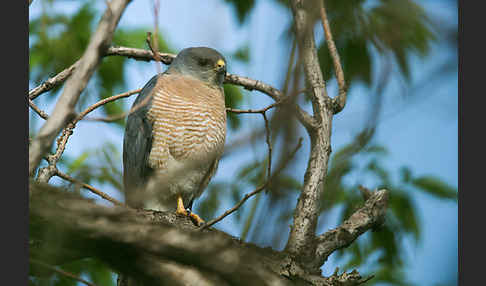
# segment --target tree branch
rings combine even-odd
[[[97,285],[83,279],[69,272],[67,272],[52,266],[36,259],[29,258],[29,262],[39,265],[50,270],[58,273],[64,276],[69,277],[82,283],[89,286],[97,286]]]
[[[31,99],[29,99],[29,106],[42,118],[46,120],[47,120],[49,116],[43,111],[38,107],[35,105]]]
[[[370,197],[366,201],[364,206],[355,212],[340,226],[317,237],[316,259],[321,266],[334,251],[348,246],[362,234],[370,229],[380,226],[384,221],[388,203],[389,192],[384,189],[378,191],[372,192]]]
[[[293,157],[298,150],[301,146],[302,142],[302,138],[300,137],[297,145],[291,154],[287,157],[287,161],[282,165],[280,169],[271,176],[270,175],[270,167],[267,169],[268,175],[267,179],[264,184],[257,188],[253,191],[247,194],[234,206],[230,209],[226,211],[218,217],[210,221],[205,225],[201,228],[203,229],[207,228],[222,220],[227,216],[239,209],[249,198],[259,193],[265,189],[268,185],[273,177],[280,172]],[[271,149],[269,149],[269,158],[271,158]]]
[[[42,127],[30,146],[29,151],[29,175],[33,176],[42,157],[50,148],[55,138],[61,130],[67,123],[73,115],[75,105],[77,102],[81,93],[84,89],[110,44],[115,29],[123,12],[130,0],[114,0],[109,3],[107,8],[99,23],[96,31],[91,38],[89,43],[79,63],[71,78],[67,81],[66,86],[57,102],[52,114]]]
[[[48,165],[47,167],[44,167],[39,170],[37,179],[41,182],[47,183],[51,177],[55,175],[58,170],[56,165],[63,153],[66,145],[69,138],[73,133],[74,127],[75,129],[77,123],[83,119],[89,113],[103,105],[116,100],[123,98],[128,97],[141,91],[141,89],[131,91],[127,92],[106,98],[97,102],[86,109],[82,112],[64,128],[60,137],[56,140],[57,144],[57,148],[55,153],[47,157]],[[145,100],[139,104],[131,109],[128,113],[133,112],[148,102]],[[114,119],[112,118],[103,118],[101,119],[91,119],[94,120],[104,120],[106,121]]]
[[[315,43],[311,18],[307,10],[313,7],[304,7],[304,1],[292,0],[291,4],[295,25],[296,37],[298,41],[300,57],[302,61],[307,84],[313,107],[313,119],[318,123],[311,129],[307,129],[311,140],[310,156],[304,179],[303,188],[294,211],[293,222],[286,247],[286,251],[298,258],[309,271],[318,271],[320,265],[314,264],[315,248],[315,234],[317,223],[318,203],[324,184],[324,180],[327,173],[328,162],[331,151],[330,143],[333,113],[331,107],[331,100],[327,95],[323,76],[319,64]],[[305,2],[308,6],[313,3]]]
[[[244,242],[223,232],[213,229],[199,230],[187,216],[179,216],[174,213],[145,210],[137,210],[120,206],[104,207],[78,195],[49,185],[32,181],[29,190],[30,258],[42,260],[53,265],[87,257],[94,257],[104,262],[115,270],[128,275],[145,285],[159,285],[169,281],[173,285],[282,285],[316,285],[349,286],[360,285],[364,280],[356,270],[340,274],[336,272],[329,277],[323,277],[314,273],[309,273],[284,252],[275,251],[270,248],[261,248],[253,244]],[[378,216],[372,219],[376,221],[382,214],[378,210],[381,206],[371,198],[364,207],[351,216],[340,228],[348,229],[349,221],[358,221],[362,214],[370,212]],[[183,284],[185,280],[177,276],[182,270],[196,280],[188,284]],[[320,245],[325,245],[327,238],[341,240],[343,236],[332,236],[321,235],[319,241]],[[368,230],[370,225],[362,220],[359,232]]]
[[[137,60],[150,61],[158,59],[164,64],[169,65],[175,57],[175,55],[167,53],[159,53],[155,57],[153,51],[134,48],[122,47],[111,47],[106,50],[105,56],[123,56]],[[248,90],[257,90],[269,96],[276,101],[278,101],[285,96],[277,89],[263,82],[249,78],[228,73],[225,79],[225,83],[227,83],[241,86]],[[29,98],[32,99],[62,83],[64,81],[72,74],[79,64],[78,61],[70,67],[64,70],[59,74],[54,77],[49,79],[29,92]],[[294,108],[299,121],[307,128],[311,128],[311,126],[315,125],[314,121],[310,115],[295,104]]]
[[[169,261],[189,267],[195,267],[205,272],[211,273],[227,283],[233,285],[288,285],[288,281],[272,271],[262,263],[261,254],[249,245],[243,245],[236,239],[215,230],[200,232],[187,217],[178,216],[174,213],[136,210],[116,206],[109,208],[97,205],[74,194],[50,186],[33,183],[30,187],[30,221],[37,224],[33,229],[32,237],[43,237],[46,233],[54,231],[49,227],[54,227],[58,237],[62,235],[62,242],[55,241],[57,249],[77,250],[87,256],[95,256],[115,269],[150,285],[160,285],[167,273],[161,266],[161,261]],[[43,257],[42,249],[33,249],[31,255]]]
[[[36,87],[29,91],[29,99],[33,100],[34,99],[43,93],[48,91],[52,89],[62,83],[69,78],[76,68],[78,65],[79,67],[80,60],[79,60],[69,67],[65,69],[55,76],[45,81],[40,85]]]
[[[126,206],[126,205],[115,199],[98,189],[90,185],[80,181],[60,171],[56,168],[56,170],[55,175],[59,177],[72,183],[77,184],[86,189],[106,200],[109,201],[115,205],[122,206]]]
[[[333,110],[334,114],[339,113],[344,107],[346,103],[347,95],[347,89],[346,85],[339,55],[334,42],[330,26],[328,21],[325,7],[324,0],[317,1],[319,4],[319,10],[327,45],[331,56],[333,60],[334,69],[339,88],[339,93],[337,97],[333,98]]]

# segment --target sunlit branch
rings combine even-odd
[[[38,107],[35,105],[31,99],[29,99],[29,106],[42,118],[46,120],[47,120],[49,116],[43,111]]]

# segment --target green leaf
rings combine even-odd
[[[262,162],[256,161],[249,163],[241,167],[240,171],[238,172],[237,177],[239,179],[243,179],[250,175],[251,173],[256,171],[258,170],[261,163]]]
[[[224,1],[228,3],[232,6],[233,6],[236,11],[236,13],[239,23],[242,24],[246,18],[249,14],[249,13],[254,6],[255,2],[254,0],[226,0]]]
[[[113,278],[113,273],[111,269],[103,263],[98,260],[94,259],[89,259],[87,262],[87,266],[86,273],[90,281],[97,285],[110,286],[115,286],[116,284]]]
[[[233,55],[233,57],[239,60],[244,62],[248,62],[250,57],[250,52],[249,47],[250,46],[246,45],[237,50]]]
[[[86,160],[90,154],[90,152],[86,151],[85,151],[77,158],[68,165],[68,173],[72,173],[78,170]]]
[[[423,191],[439,198],[446,199],[450,199],[457,200],[457,190],[444,182],[438,178],[434,176],[422,176],[412,180],[412,184],[418,188]]]
[[[414,238],[417,243],[420,238],[420,225],[418,219],[416,215],[416,207],[413,202],[409,193],[403,190],[395,189],[391,189],[390,191],[389,208],[394,214],[401,226],[400,232],[401,231],[405,233],[412,233]]]
[[[387,149],[383,146],[376,145],[372,145],[372,146],[367,147],[362,151],[369,153],[377,155],[387,155],[388,153]]]
[[[379,164],[376,160],[372,160],[366,167],[369,171],[373,172],[374,174],[378,176],[382,183],[380,184],[383,185],[390,186],[391,184],[391,182],[389,178],[389,174],[388,170],[387,170],[381,166]]]
[[[340,57],[343,70],[348,85],[357,82],[362,82],[368,86],[372,83],[371,79],[372,69],[371,57],[366,40],[366,39],[356,36],[352,38],[341,39],[335,43]],[[327,44],[324,40],[318,48],[318,55],[320,64],[324,78],[327,81],[335,77],[335,70]]]
[[[409,167],[404,166],[400,168],[400,170],[401,178],[402,182],[406,183],[410,182],[410,181],[412,177],[412,172]]]

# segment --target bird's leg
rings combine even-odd
[[[183,216],[188,216],[189,214],[186,210],[184,206],[183,201],[181,196],[178,196],[177,201],[177,207],[176,214],[185,215]]]
[[[201,226],[206,222],[196,214],[191,212],[190,209],[185,209],[182,198],[181,196],[178,196],[177,201],[177,207],[176,214],[184,215],[185,216],[189,216],[189,217],[196,226]]]

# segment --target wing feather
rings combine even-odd
[[[128,115],[127,119],[123,144],[123,175],[125,199],[127,204],[133,207],[142,207],[136,200],[137,195],[137,191],[143,188],[153,171],[148,164],[148,159],[152,145],[153,137],[152,133],[153,123],[148,117],[147,114],[152,102],[151,98],[145,105]],[[144,87],[134,102],[132,107],[140,103],[146,98],[151,95],[153,90],[160,75],[155,75]]]

